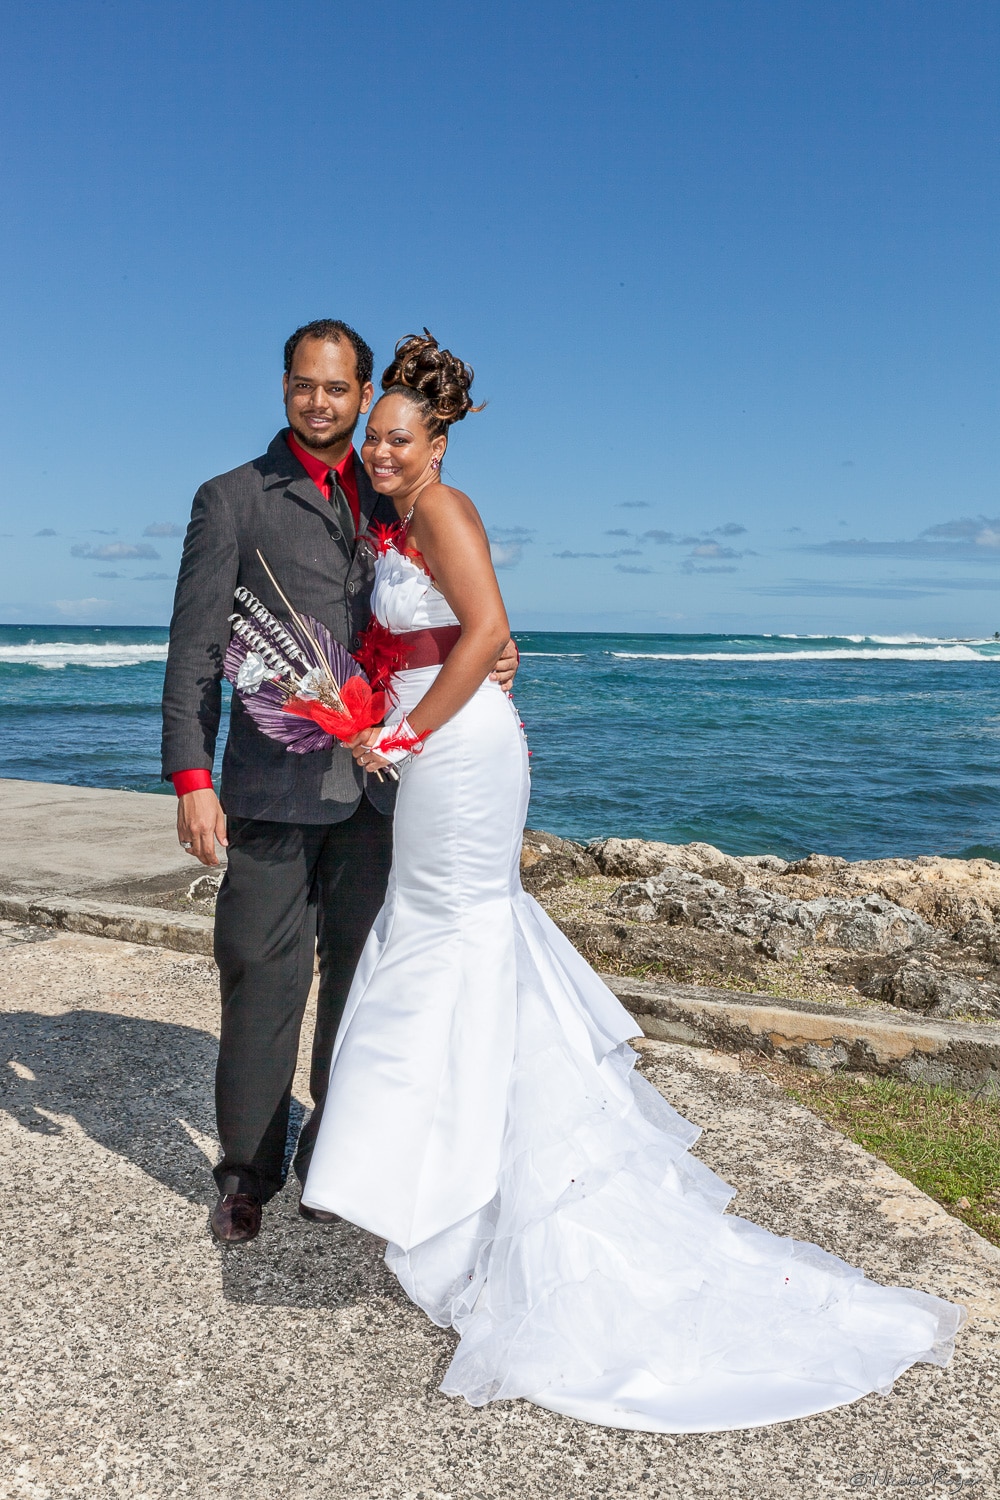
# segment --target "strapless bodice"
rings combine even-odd
[[[372,595],[372,611],[380,623],[396,634],[460,623],[448,603],[427,572],[416,560],[389,547],[377,557]]]

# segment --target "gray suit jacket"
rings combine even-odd
[[[260,549],[295,609],[318,619],[352,651],[368,621],[374,566],[371,550],[342,535],[336,514],[287,447],[284,430],[275,437],[264,456],[203,484],[195,496],[177,581],[163,696],[163,775],[194,768],[212,769],[221,711],[221,679],[236,585],[244,584],[280,619],[288,616],[255,552]],[[344,747],[303,755],[293,753],[261,734],[234,694],[219,795],[227,814],[261,820],[322,824],[345,820],[357,807],[364,789],[378,810],[390,813],[395,798],[391,783],[365,779]],[[397,518],[392,502],[374,492],[358,458],[354,457],[363,533],[372,520],[390,522]]]

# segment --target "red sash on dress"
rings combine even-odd
[[[395,640],[405,657],[403,670],[419,668],[442,664],[462,634],[460,625],[419,629],[395,635]]]

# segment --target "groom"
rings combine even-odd
[[[215,1102],[223,1156],[214,1173],[220,1194],[209,1222],[217,1240],[249,1241],[259,1232],[263,1203],[280,1191],[301,1023],[318,946],[319,988],[309,1082],[314,1109],[298,1140],[293,1169],[304,1182],[319,1123],[336,1033],[359,954],[384,897],[391,859],[392,785],[366,778],[342,747],[298,756],[260,733],[234,694],[218,797],[211,774],[221,714],[221,681],[235,587],[243,583],[279,618],[288,614],[257,554],[259,550],[297,610],[319,619],[344,646],[354,650],[367,623],[374,566],[371,550],[356,541],[373,522],[395,522],[393,502],[375,493],[352,446],[353,432],[373,397],[371,348],[347,323],[325,318],[296,329],[285,345],[284,400],[288,423],[261,457],[202,485],[195,497],[177,582],[163,697],[163,776],[172,780],[178,796],[178,838],[204,865],[218,865],[217,842],[229,857],[216,908],[215,955],[220,973],[222,1015]],[[497,672],[505,689],[513,678],[516,650],[509,644]],[[303,1218],[327,1222],[335,1217],[299,1205]]]

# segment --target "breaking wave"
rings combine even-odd
[[[798,650],[778,649],[766,651],[662,652],[613,651],[608,654],[617,659],[640,660],[778,663],[796,661],[895,661],[947,663],[960,662],[1000,662],[1000,653],[992,652],[988,654],[965,644],[954,643],[919,647],[829,647],[825,649],[804,649]]]
[[[42,643],[32,641],[21,644],[0,646],[0,664],[34,667],[44,670],[60,670],[68,667],[117,668],[135,666],[147,662],[165,662],[168,648],[167,642],[152,642],[139,644],[70,642],[56,641]]]

